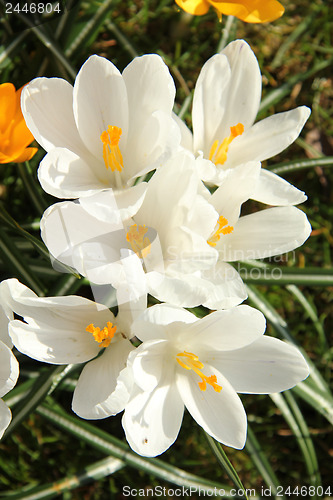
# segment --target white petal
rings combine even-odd
[[[179,392],[185,405],[189,412],[199,425],[210,435],[218,441],[226,445],[239,449],[243,448],[246,438],[247,423],[246,414],[242,404],[236,392],[222,374],[205,362],[203,370],[205,376],[216,375],[218,385],[222,385],[222,389],[218,394],[211,386],[207,386],[206,391],[202,391],[199,387],[198,383],[201,379],[191,370],[186,370],[181,367],[177,368],[177,374],[176,379]]]
[[[171,325],[171,323],[176,323],[181,328],[188,323],[195,322],[196,318],[192,313],[174,305],[164,303],[166,304],[158,304],[147,309],[139,316],[133,324],[132,328],[133,334],[146,343],[148,341],[152,341],[156,339],[162,339],[166,340],[172,337],[172,336],[178,329],[175,325]]]
[[[100,169],[97,159],[91,160],[91,155],[88,154],[83,158],[69,150],[64,148],[55,148],[46,155],[40,164],[38,171],[38,177],[42,187],[46,192],[59,198],[77,198],[81,196],[88,196],[98,190],[104,189],[109,182],[106,168],[104,163]]]
[[[189,151],[194,153],[195,152],[193,148],[193,135],[192,133],[183,120],[178,117],[179,116],[174,113],[173,112],[172,116],[179,128],[181,136],[181,139],[180,146]]]
[[[201,346],[205,349],[212,349],[216,352],[223,351],[231,351],[235,349],[239,349],[252,343],[262,336],[265,330],[266,322],[264,315],[258,310],[246,305],[241,305],[227,310],[216,311],[195,322],[188,327],[186,333],[186,338],[184,334],[183,339],[187,339],[193,343],[194,349],[196,345]]]
[[[82,66],[76,78],[74,86],[73,103],[75,120],[82,140],[89,150],[98,158],[103,159],[103,144],[100,138],[103,131],[107,130],[109,125],[118,127],[122,129],[122,133],[119,144],[120,150],[127,140],[128,120],[128,107],[126,87],[122,77],[117,68],[108,60],[99,56],[93,55]]]
[[[79,203],[65,202],[53,205],[46,210],[41,221],[41,235],[51,255],[60,261],[77,269],[79,273],[88,277],[93,283],[111,283],[109,274],[119,272],[120,248],[127,248],[126,235],[118,212],[112,210],[111,203],[108,208],[111,220],[109,224],[99,220],[89,214]],[[107,271],[108,275],[103,281],[103,275]]]
[[[258,259],[281,254],[292,250],[302,245],[309,236],[311,231],[311,227],[304,212],[292,206],[287,207],[276,207],[260,211],[240,218],[234,228],[232,234],[223,235],[215,247],[220,251],[220,255],[223,260],[229,261]]]
[[[128,443],[135,452],[144,456],[156,456],[167,450],[173,443],[176,439],[180,429],[184,410],[184,406],[175,384],[171,382],[170,377],[166,377],[165,382],[157,387],[153,392],[143,392],[138,388],[134,390],[130,401],[126,406],[122,422]]]
[[[125,167],[122,173],[130,185],[133,181],[137,177],[164,166],[165,162],[177,151],[180,141],[180,133],[179,128],[171,116],[163,110],[157,110],[145,118],[137,129],[128,140],[126,149],[123,153],[124,163]]]
[[[5,305],[6,298],[6,294],[3,286],[0,283],[0,337],[0,341],[4,343],[10,348],[12,347],[12,343],[8,333],[8,326],[9,320],[13,318],[12,312],[9,309],[8,313],[10,314],[10,318],[9,319],[3,308],[4,307],[9,307]]]
[[[128,250],[121,250],[121,262],[123,274],[120,277],[119,281],[113,283],[117,290],[116,294],[117,298],[118,308],[117,322],[122,325],[123,330],[125,331],[130,339],[132,335],[130,332],[132,323],[147,307],[147,287],[145,273],[140,258],[134,253]]]
[[[19,365],[15,357],[9,347],[2,342],[0,342],[0,397],[2,397],[10,391],[15,385],[17,381],[19,374]]]
[[[145,181],[132,187],[122,190],[108,190],[100,191],[93,196],[85,197],[80,199],[80,204],[91,216],[95,217],[99,220],[105,222],[118,224],[121,228],[121,222],[125,221],[135,215],[141,206],[143,202],[148,185]]]
[[[103,354],[96,359],[86,364],[81,373],[73,395],[72,408],[81,418],[92,419],[101,419],[118,413],[124,409],[129,397],[129,392],[131,389],[125,369],[128,355],[134,348],[128,340],[123,339],[111,343],[106,349]]]
[[[304,192],[300,191],[288,182],[272,172],[264,169],[261,169],[260,175],[255,189],[251,196],[251,199],[270,205],[278,205],[282,206],[289,205],[294,205],[305,202],[308,199]]]
[[[41,324],[45,326],[49,325],[52,326],[56,324],[62,330],[66,328],[74,330],[76,328],[81,332],[81,325],[85,327],[93,321],[100,321],[106,324],[107,321],[114,321],[114,317],[107,307],[101,304],[97,304],[89,299],[79,296],[39,297],[27,287],[15,279],[10,279],[5,282],[8,288],[9,299],[8,300],[13,311],[32,325]]]
[[[44,326],[35,328],[15,319],[10,325],[9,330],[15,347],[22,353],[36,360],[54,364],[68,364],[85,362],[96,356],[99,352],[99,345],[90,333],[86,332],[85,328],[89,323],[86,324],[82,331],[73,331],[69,330],[59,331],[59,329]]]
[[[67,81],[57,78],[37,78],[24,87],[21,98],[22,111],[28,127],[39,144],[47,151],[57,147],[66,148],[79,155],[83,155],[87,154],[87,150],[78,133],[73,114],[73,88]]]
[[[251,197],[256,188],[260,174],[261,168],[260,162],[249,162],[226,171],[221,186],[210,196],[210,201],[218,213],[227,219],[229,225],[233,225],[238,220],[241,208],[241,205]]]
[[[216,54],[207,61],[202,68],[196,83],[193,100],[192,114],[193,136],[193,148],[194,152],[203,151],[207,159],[208,157],[210,148],[215,138],[216,132],[224,116],[225,111],[228,105],[227,98],[227,91],[230,79],[230,67],[226,56],[220,54]]]
[[[216,265],[210,269],[202,271],[202,279],[206,281],[207,296],[201,304],[212,310],[219,309],[226,309],[237,305],[244,301],[247,297],[247,290],[238,272],[230,265],[219,260]]]
[[[264,336],[253,343],[243,348],[231,352],[219,353],[214,354],[215,364],[223,371],[223,375],[227,378],[235,390],[242,393],[265,394],[283,391],[289,389],[306,378],[309,374],[309,369],[307,364],[303,357],[296,347],[271,337]]]
[[[166,340],[157,339],[145,342],[138,347],[131,357],[131,364],[134,378],[137,384],[142,390],[151,392],[158,385],[163,373],[164,367],[164,360],[166,345],[167,347]]]
[[[227,107],[218,133],[220,140],[230,135],[230,126],[233,126],[240,122],[244,125],[245,130],[249,128],[253,123],[258,112],[261,96],[261,85],[262,79],[259,65],[255,55],[248,44],[243,40],[237,40],[228,44],[221,53],[228,58],[228,62],[230,66],[231,74],[229,81],[228,94],[224,96],[227,103]]]
[[[9,425],[11,421],[12,415],[10,410],[7,406],[5,402],[0,399],[0,439],[1,439],[4,433],[4,432]]]
[[[194,307],[202,304],[208,298],[207,281],[193,275],[180,273],[174,276],[163,275],[163,274],[156,272],[151,272],[147,274],[147,284],[149,293],[160,301],[174,304],[181,307]]]
[[[147,118],[154,112],[160,110],[171,114],[174,103],[175,93],[175,85],[168,69],[161,57],[155,54],[148,54],[134,59],[124,70],[122,75],[125,83],[128,97],[129,111],[130,118],[129,127],[129,141],[131,135],[137,134]]]
[[[234,140],[230,146],[228,154],[228,159],[225,166],[232,167],[250,160],[256,160],[263,161],[281,152],[294,142],[300,133],[311,112],[309,108],[302,106],[293,110],[277,114],[269,117],[257,123],[252,127]]]

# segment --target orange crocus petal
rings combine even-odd
[[[248,23],[260,23],[272,21],[282,16],[284,12],[284,7],[276,0],[233,0],[227,1],[209,0],[211,5],[219,12],[226,15],[232,15]]]
[[[194,15],[201,15],[206,14],[210,6],[214,7],[220,19],[224,15],[232,15],[248,23],[260,23],[272,21],[282,16],[284,12],[284,8],[278,0],[231,0],[227,1],[211,0],[175,0],[178,6],[187,12]]]
[[[24,149],[24,150],[20,155],[11,160],[12,161],[14,161],[18,163],[28,161],[35,155],[38,150],[38,148],[36,148],[31,147],[29,148]]]
[[[210,7],[210,2],[206,0],[175,0],[177,5],[183,9],[185,11],[193,15],[203,15],[207,13]]]
[[[16,91],[14,86],[10,83],[0,84],[0,163],[21,162],[30,160],[38,150],[37,148],[28,148],[29,144],[35,139],[26,125],[21,109],[20,103],[21,93],[23,87]]]
[[[0,85],[0,132],[4,133],[8,125],[13,119],[15,115],[16,107],[16,103],[15,88],[13,84],[9,83],[5,83]]]

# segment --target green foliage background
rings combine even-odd
[[[158,52],[169,66],[177,87],[175,111],[190,125],[191,97],[198,74],[204,62],[234,38],[243,38],[249,42],[259,61],[263,77],[263,100],[259,118],[302,105],[312,107],[312,114],[299,139],[287,150],[264,166],[278,173],[309,195],[303,207],[313,227],[312,235],[303,247],[282,258],[263,262],[254,268],[242,266],[242,273],[249,286],[249,303],[262,310],[268,318],[268,334],[296,342],[306,352],[312,367],[312,377],[287,393],[271,396],[242,395],[249,422],[248,442],[243,452],[216,446],[186,413],[176,444],[159,459],[145,460],[131,453],[124,440],[120,416],[93,422],[84,422],[74,417],[70,409],[72,390],[79,370],[75,367],[64,372],[17,354],[21,368],[19,384],[6,398],[13,411],[13,422],[0,446],[0,499],[58,498],[81,500],[123,498],[123,486],[146,489],[156,486],[199,485],[207,488],[222,484],[227,489],[242,482],[245,488],[255,488],[258,499],[262,488],[272,486],[272,498],[295,498],[298,486],[317,487],[315,498],[328,498],[329,486],[333,495],[332,471],[333,443],[332,437],[333,407],[331,374],[333,361],[332,320],[333,275],[332,270],[333,221],[332,176],[333,155],[332,74],[333,49],[331,44],[332,12],[328,2],[304,0],[284,1],[286,12],[281,19],[266,25],[249,25],[225,16],[220,24],[213,10],[203,17],[192,17],[179,10],[172,0],[97,0],[66,2],[67,7],[73,5],[64,15],[32,27],[24,15],[4,15],[4,2],[0,0],[0,83],[11,82],[18,88],[37,76],[62,77],[73,83],[76,73],[87,57],[94,53],[107,57],[121,70],[137,55]],[[40,189],[35,172],[44,153],[41,149],[29,164],[0,165],[0,278],[17,277],[41,295],[78,293],[90,297],[90,286],[82,279],[54,271],[39,237],[39,221],[44,209],[55,201]],[[276,486],[291,487],[292,495],[277,496]],[[281,280],[275,280],[271,272],[277,265],[283,271]],[[225,452],[238,473],[228,463]],[[246,210],[256,210],[255,203]]]

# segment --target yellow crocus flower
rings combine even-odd
[[[187,12],[194,15],[202,15],[206,14],[211,6],[215,9],[220,20],[222,18],[222,14],[227,15],[232,15],[248,23],[260,23],[273,21],[283,15],[284,11],[284,7],[276,0],[231,0],[227,1],[211,0],[175,0],[178,6]]]
[[[20,102],[21,92],[23,87],[16,91],[13,83],[5,83],[0,85],[0,164],[15,162],[23,162],[31,159],[39,149],[28,146],[34,139],[25,122],[21,109]]]

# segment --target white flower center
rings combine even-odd
[[[203,374],[201,370],[204,368],[204,363],[200,362],[198,356],[192,353],[185,351],[177,354],[176,359],[180,366],[188,370],[192,370],[202,379],[198,383],[200,390],[205,391],[207,384],[211,385],[216,392],[220,392],[223,387],[217,384],[217,377],[214,375],[207,376]]]
[[[207,241],[207,243],[211,246],[215,247],[218,241],[219,241],[222,234],[224,235],[232,233],[234,228],[233,227],[228,225],[228,221],[225,217],[221,216],[220,216],[216,225],[213,233]]]
[[[106,168],[110,167],[112,172],[116,171],[120,172],[124,168],[122,155],[118,144],[120,139],[122,132],[121,128],[114,126],[109,125],[107,130],[103,131],[100,138],[103,143],[103,157]]]
[[[108,347],[111,342],[113,337],[114,337],[117,327],[112,324],[111,322],[107,322],[107,326],[102,329],[102,331],[99,327],[95,327],[93,326],[95,325],[91,324],[86,327],[86,331],[93,334],[94,339],[99,343],[101,348]]]
[[[217,140],[214,141],[211,147],[209,155],[209,160],[213,162],[216,165],[221,164],[221,165],[225,163],[227,159],[227,155],[229,147],[231,143],[237,136],[242,135],[244,131],[244,127],[242,123],[238,123],[236,126],[230,127],[230,133],[229,137],[226,137],[219,146],[219,141]]]

